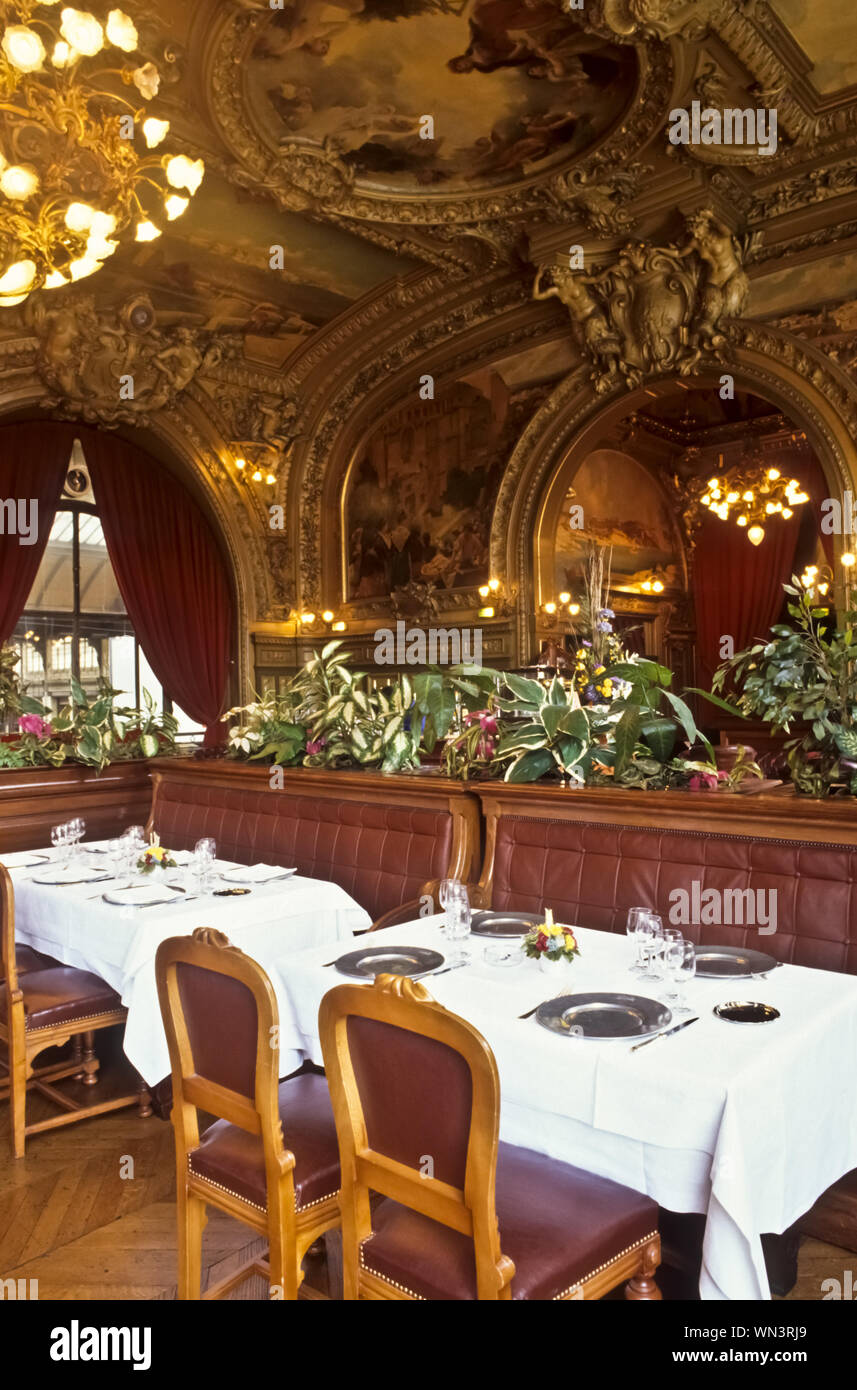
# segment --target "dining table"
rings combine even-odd
[[[706,1215],[699,1290],[702,1300],[761,1300],[771,1297],[761,1237],[785,1232],[831,1184],[857,1165],[857,1089],[853,1080],[857,1051],[857,977],[785,964],[760,977],[740,979],[691,978],[684,990],[691,1013],[666,1020],[659,1032],[691,1017],[695,1023],[638,1048],[633,1038],[609,1041],[546,1028],[530,1010],[555,995],[602,991],[643,996],[669,1008],[667,983],[631,974],[633,944],[622,935],[575,927],[580,953],[571,964],[542,965],[519,949],[496,953],[489,938],[469,936],[467,965],[448,968],[459,943],[446,941],[442,913],[362,938],[362,943],[437,950],[444,961],[420,979],[437,1001],[478,1028],[496,1054],[501,1090],[500,1139],[535,1150],[648,1194],[668,1211]],[[280,1044],[321,1065],[318,1008],[327,990],[352,979],[338,970],[329,947],[317,945],[289,957],[280,1009]],[[714,1013],[715,1006],[738,1000],[771,1005],[779,1016],[762,1024],[730,1023]],[[513,964],[495,964],[497,955],[510,958]]]
[[[15,939],[65,964],[97,974],[116,990],[128,1011],[122,1049],[147,1085],[154,1086],[170,1074],[170,1061],[156,988],[155,957],[159,943],[172,936],[189,935],[199,925],[218,929],[265,968],[280,1004],[285,1006],[284,985],[290,956],[314,942],[328,950],[372,926],[369,914],[336,883],[299,876],[278,866],[243,866],[222,858],[212,861],[207,892],[197,892],[186,862],[175,871],[158,869],[145,878],[135,875],[130,886],[125,875],[117,874],[104,848],[84,845],[65,873],[53,848],[1,857],[9,868],[15,893]],[[285,1075],[301,1066],[302,1053],[283,1047],[280,1054],[280,1074]],[[154,896],[174,889],[174,901],[140,906],[139,897]],[[270,867],[270,881],[255,881]],[[61,883],[36,881],[51,877],[64,879]]]

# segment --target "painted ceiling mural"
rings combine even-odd
[[[277,12],[260,35],[244,71],[245,91],[257,125],[263,128],[276,121],[281,142],[308,141],[340,156],[362,182],[393,191],[504,183],[520,177],[561,152],[565,159],[589,145],[620,116],[634,84],[634,52],[583,32],[578,22],[548,0],[424,0],[295,0],[291,7]],[[434,118],[433,138],[426,138],[425,115]]]

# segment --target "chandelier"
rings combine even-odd
[[[787,520],[793,516],[795,508],[809,501],[809,494],[802,490],[798,479],[785,479],[777,468],[751,464],[737,466],[718,476],[710,478],[706,489],[699,502],[722,521],[733,519],[739,527],[746,528],[748,540],[756,547],[765,539],[765,526],[779,519]]]
[[[21,303],[34,289],[55,289],[95,273],[119,247],[119,236],[132,228],[136,242],[150,242],[162,234],[163,224],[182,215],[201,182],[205,164],[181,154],[156,153],[169,132],[170,122],[149,114],[145,103],[158,96],[158,67],[138,54],[139,37],[133,20],[120,9],[112,9],[101,19],[89,11],[60,5],[59,0],[0,0],[0,308]]]

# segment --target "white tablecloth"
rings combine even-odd
[[[292,953],[318,942],[330,953],[332,944],[349,940],[354,932],[368,929],[372,919],[343,889],[332,883],[297,876],[253,888],[245,897],[207,897],[168,905],[131,909],[103,903],[102,892],[116,888],[116,881],[59,887],[36,884],[33,879],[39,868],[12,870],[16,908],[16,939],[68,965],[91,971],[105,979],[120,995],[128,1011],[124,1042],[125,1053],[147,1083],[153,1086],[170,1073],[169,1056],[159,1008],[154,969],[155,952],[162,939],[191,933],[196,926],[211,926],[225,932],[233,944],[258,961],[268,973],[279,1002],[283,997],[284,974]],[[282,1044],[279,1068],[283,1076],[300,1065],[304,1055]],[[217,862],[219,871],[233,866],[229,862]]]
[[[628,972],[631,947],[626,938],[579,928],[581,954],[568,974],[547,977],[532,960],[510,970],[483,963],[484,940],[470,938],[474,965],[423,980],[437,1000],[478,1027],[496,1053],[501,1085],[501,1137],[644,1191],[669,1210],[707,1214],[700,1292],[704,1299],[764,1299],[770,1296],[760,1238],[762,1232],[783,1233],[831,1184],[857,1164],[857,1091],[853,1071],[857,1052],[857,977],[784,965],[765,979],[726,982],[696,979],[688,986],[688,1001],[699,1021],[675,1036],[631,1053],[629,1043],[588,1041],[549,1033],[533,1018],[521,1022],[517,1015],[565,987],[574,991],[613,990],[663,998],[664,985],[640,980]],[[313,949],[289,958],[281,1016],[282,1043],[321,1063],[316,1017],[322,995],[344,978],[323,965],[331,952]],[[733,1025],[714,1017],[713,1006],[739,997],[776,1005],[781,1019],[765,1025]],[[447,951],[437,917],[385,930],[383,944],[434,946]]]

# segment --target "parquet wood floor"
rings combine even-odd
[[[174,1299],[176,1284],[173,1127],[155,1118],[140,1119],[134,1109],[115,1112],[31,1138],[23,1161],[11,1157],[8,1104],[0,1104],[0,1278],[38,1278],[40,1299],[67,1300]],[[265,1243],[240,1223],[211,1210],[204,1240],[204,1286],[223,1278],[241,1264],[263,1252]],[[846,1271],[853,1270],[853,1284],[857,1287],[857,1254],[807,1238],[801,1247],[798,1282],[788,1300],[821,1300],[823,1280],[836,1278],[847,1288]],[[268,1298],[264,1280],[256,1276],[232,1292],[235,1299]],[[323,1292],[328,1291],[323,1259],[307,1266],[307,1283]],[[114,1057],[104,1072],[104,1086],[126,1084]],[[33,1116],[50,1113],[50,1103],[35,1095],[28,1100]]]

